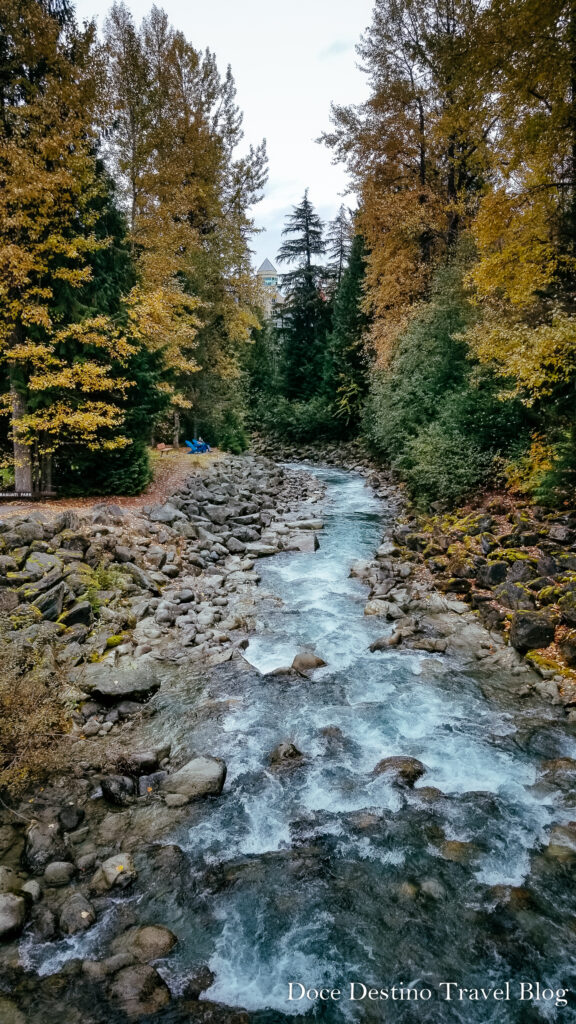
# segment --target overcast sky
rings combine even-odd
[[[255,0],[197,0],[183,4],[175,0],[157,0],[175,27],[181,29],[196,48],[214,50],[221,70],[230,63],[236,83],[238,104],[243,111],[246,142],[255,143],[266,137],[269,159],[269,180],[264,198],[255,211],[256,223],[266,231],[254,238],[255,263],[258,267],[266,256],[275,263],[285,216],[309,186],[311,200],[324,220],[332,218],[342,201],[355,206],[353,198],[341,199],[347,182],[343,168],[332,165],[330,151],[314,141],[329,125],[330,101],[346,104],[361,101],[367,93],[365,77],[357,67],[356,42],[371,21],[372,0],[288,0],[271,5]],[[110,4],[97,0],[76,0],[78,19],[95,17],[101,27]],[[153,0],[126,0],[137,21],[150,9]]]

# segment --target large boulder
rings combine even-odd
[[[396,783],[412,788],[417,780],[425,774],[426,768],[424,764],[414,757],[400,755],[398,756],[392,756],[382,759],[375,767],[373,772],[376,776],[384,774],[392,776]]]
[[[59,925],[63,933],[71,935],[75,934],[88,928],[96,921],[96,913],[92,904],[80,893],[76,892],[69,897],[62,905],[59,914]]]
[[[105,860],[97,870],[91,880],[90,887],[93,892],[101,894],[113,889],[120,890],[130,885],[136,879],[137,873],[130,853],[122,852]]]
[[[221,793],[226,776],[226,766],[223,760],[209,756],[198,756],[191,760],[176,772],[168,776],[162,784],[163,791],[169,794],[177,794],[185,797],[189,800],[206,796],[216,796]]]
[[[177,520],[187,519],[186,518],[185,514],[170,503],[167,503],[162,506],[155,506],[149,514],[149,519],[153,522],[157,522],[170,525]]]
[[[14,893],[9,892],[0,894],[0,941],[8,941],[20,935],[24,927],[26,915],[26,901],[23,897]]]
[[[47,886],[54,887],[62,887],[68,885],[74,876],[75,872],[75,868],[74,864],[68,861],[55,861],[48,864],[44,873],[44,880]]]
[[[116,954],[120,953],[129,955],[141,963],[146,963],[167,956],[176,944],[178,940],[172,931],[161,925],[146,925],[130,928],[115,939],[112,945],[112,952]]]
[[[510,642],[513,647],[522,653],[535,649],[545,648],[554,640],[555,630],[555,621],[548,611],[516,611],[512,618],[510,633]]]
[[[126,701],[144,702],[160,688],[160,680],[157,676],[153,667],[136,663],[123,667],[116,667],[104,661],[100,663],[96,662],[83,666],[78,676],[78,684],[81,689],[103,703],[110,704]]]
[[[65,845],[61,833],[59,822],[36,822],[29,827],[26,836],[25,845],[22,857],[23,865],[27,870],[34,874],[42,874],[48,863],[58,860],[64,860],[66,853]]]
[[[477,581],[478,585],[489,589],[505,581],[509,570],[509,566],[507,562],[501,561],[494,561],[481,566],[480,567],[477,574]]]
[[[138,1018],[145,1015],[155,1014],[170,1002],[170,991],[161,976],[152,966],[142,964],[122,968],[115,976],[110,988],[110,993],[112,997],[129,1017]]]
[[[19,894],[22,889],[22,880],[14,869],[7,866],[0,866],[0,894],[8,893]]]
[[[61,615],[63,608],[65,599],[68,592],[65,582],[61,582],[36,598],[31,602],[38,608],[41,613],[43,618],[54,622]]]

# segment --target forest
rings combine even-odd
[[[278,261],[283,265],[282,300],[269,315],[252,266],[253,213],[268,176],[265,143],[242,149],[242,119],[231,69],[219,70],[214,53],[198,51],[155,6],[139,26],[122,3],[112,6],[100,37],[92,23],[80,27],[67,0],[7,0],[1,13],[0,266],[1,449],[4,485],[22,492],[137,494],[150,480],[149,445],[200,433],[227,451],[242,452],[253,430],[293,442],[362,438],[421,506],[455,504],[476,488],[509,487],[546,505],[570,502],[576,475],[576,5],[566,0],[376,0],[372,21],[357,47],[369,97],[358,106],[333,106],[330,126],[319,139],[347,169],[351,188],[334,221],[324,226],[307,191],[288,214]]]
[[[297,268],[286,275],[287,297],[281,323],[254,346],[252,380],[261,428],[280,431],[297,442],[318,435],[340,439],[359,434],[394,470],[420,505],[456,503],[477,487],[509,487],[548,505],[571,501],[576,481],[576,321],[574,317],[576,237],[576,4],[533,0],[377,0],[372,21],[357,50],[370,85],[369,99],[360,106],[333,107],[331,128],[321,139],[346,166],[360,206],[347,230],[344,207],[326,235],[306,195],[286,224],[287,240],[278,257],[297,259]]]

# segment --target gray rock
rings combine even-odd
[[[66,934],[72,935],[85,930],[91,926],[96,920],[96,912],[91,902],[84,897],[81,893],[78,892],[71,895],[63,904],[59,913],[59,921],[60,929]]]
[[[499,602],[506,607],[516,610],[525,609],[535,609],[535,600],[529,591],[520,583],[510,582],[508,581],[495,588],[495,594]]]
[[[480,567],[477,574],[477,582],[482,587],[490,588],[505,581],[509,568],[508,563],[501,561],[494,561]]]
[[[154,772],[148,775],[142,775],[138,780],[138,796],[145,796],[160,789],[163,782],[168,777],[168,773],[163,770]]]
[[[0,941],[8,941],[19,936],[23,929],[26,917],[26,902],[23,897],[11,892],[0,894]]]
[[[256,542],[247,544],[247,553],[255,557],[265,557],[272,556],[278,553],[279,549],[276,545],[267,544],[262,542]]]
[[[217,795],[221,793],[226,776],[226,766],[223,760],[208,756],[199,756],[194,758],[173,774],[168,776],[162,785],[163,792],[182,795],[189,800],[206,796]]]
[[[15,610],[19,604],[19,596],[15,590],[7,589],[2,589],[0,592],[0,614],[6,614]]]
[[[186,519],[185,514],[171,504],[167,503],[161,506],[155,506],[149,514],[149,519],[153,522],[163,523],[168,525],[178,520]]]
[[[60,887],[68,885],[74,876],[75,872],[75,865],[67,861],[55,861],[48,864],[44,873],[44,881],[47,886],[54,887]]]
[[[91,605],[88,601],[82,601],[75,604],[60,617],[60,622],[67,627],[79,624],[84,625],[88,627],[92,625],[93,619],[93,613]]]
[[[121,890],[133,883],[137,876],[133,860],[129,853],[122,852],[105,860],[93,876],[90,883],[90,887],[93,892],[101,894],[113,890]]]
[[[62,612],[65,598],[68,592],[65,582],[61,582],[36,598],[31,602],[38,608],[41,613],[43,618],[52,621],[58,619]]]
[[[139,702],[145,701],[160,688],[160,681],[150,665],[145,665],[140,662],[127,666],[115,666],[106,662],[83,665],[78,677],[78,686],[85,692],[89,693],[95,698],[105,704],[119,703],[124,701]]]
[[[281,768],[292,768],[297,766],[303,762],[303,755],[291,741],[283,741],[276,746],[272,751],[269,758],[271,767],[276,769]]]
[[[122,573],[130,576],[138,586],[155,594],[160,594],[159,588],[149,575],[143,571],[140,567],[131,562],[122,563]]]
[[[516,611],[512,618],[510,633],[510,643],[517,650],[524,653],[533,649],[540,649],[548,646],[554,640],[555,630],[555,619],[548,611]]]
[[[68,832],[77,829],[84,819],[85,813],[83,809],[71,803],[61,808],[58,815],[60,823],[63,829]]]
[[[27,832],[22,860],[25,868],[35,875],[43,873],[48,863],[55,860],[64,860],[65,854],[65,847],[58,822],[37,822],[30,826]]]
[[[7,866],[0,866],[0,894],[9,893],[19,894],[22,888],[22,881],[15,870]]]
[[[107,775],[102,778],[101,783],[102,793],[105,799],[114,806],[125,806],[132,802],[135,792],[135,788],[133,780],[127,776],[117,775]]]
[[[4,996],[0,996],[0,1019],[3,1024],[26,1024],[26,1020],[23,1013],[21,1013],[14,1002],[10,999]]]
[[[13,573],[18,572],[18,565],[14,557],[7,555],[0,555],[0,576],[6,576],[8,572]]]
[[[35,879],[30,879],[22,884],[22,893],[25,893],[29,896],[33,903],[37,903],[41,899],[42,893],[42,889],[39,882]]]

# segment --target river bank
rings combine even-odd
[[[461,600],[432,591],[418,562],[393,539],[399,511],[393,488],[366,465],[364,477],[329,469],[306,473],[256,460],[229,459],[147,518],[167,532],[151,536],[174,551],[179,576],[143,568],[162,595],[146,592],[147,609],[115,648],[98,631],[98,660],[70,665],[79,696],[72,742],[74,771],[59,775],[14,808],[26,822],[5,811],[2,822],[4,892],[24,902],[25,937],[4,946],[4,1012],[10,1024],[62,1021],[62,993],[67,1021],[279,1021],[287,1011],[285,983],[299,969],[303,981],[337,980],[351,970],[434,978],[454,969],[454,944],[483,943],[481,962],[458,961],[459,972],[497,974],[499,959],[518,971],[500,932],[503,922],[536,970],[543,954],[537,929],[545,926],[574,857],[571,794],[574,773],[572,725],[539,687],[541,680],[498,633],[489,633]],[[574,908],[566,901],[545,966],[559,985]],[[100,522],[121,547],[132,541],[131,559],[117,566],[136,565],[143,531]],[[118,586],[119,597],[100,606],[118,615],[137,597]],[[258,540],[234,536],[245,527],[258,527]],[[411,946],[398,943],[408,915]],[[184,581],[196,598],[181,601]],[[184,521],[195,531],[181,544]],[[231,537],[247,548],[232,554]]]

